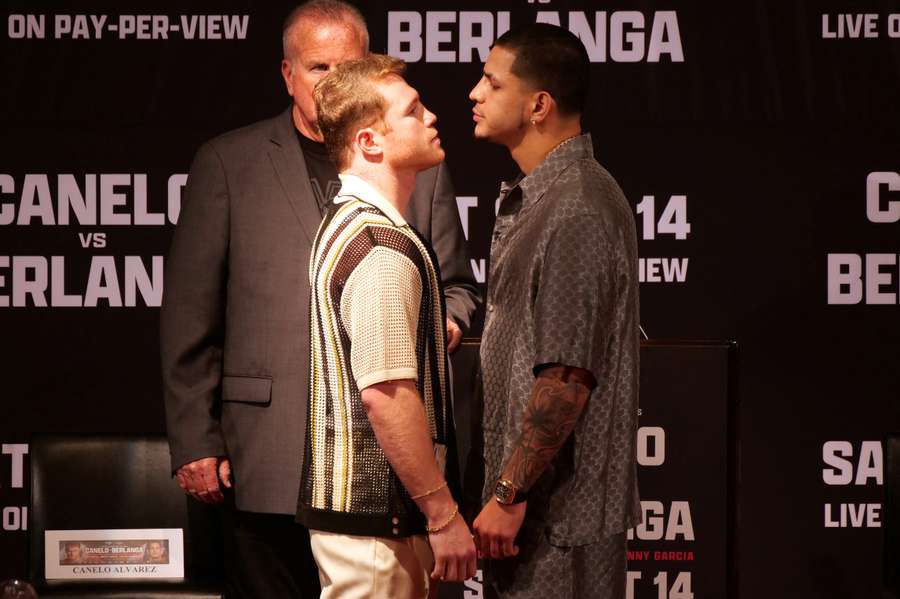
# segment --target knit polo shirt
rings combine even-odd
[[[361,399],[361,390],[380,382],[402,379],[414,380],[424,406],[429,432],[435,444],[435,455],[441,465],[447,439],[450,415],[445,334],[445,310],[438,263],[429,245],[376,189],[357,176],[341,174],[342,187],[320,226],[309,265],[311,296],[311,345],[309,413],[298,520],[311,529],[357,535],[399,537],[424,533],[425,520],[380,449]]]

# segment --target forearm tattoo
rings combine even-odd
[[[563,445],[575,427],[586,404],[591,391],[596,384],[591,373],[583,369],[564,366],[554,366],[543,369],[535,380],[530,399],[524,415],[521,434],[509,461],[504,469],[502,477],[509,480],[519,489],[528,490],[534,484]]]

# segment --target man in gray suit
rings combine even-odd
[[[172,465],[180,485],[196,500],[213,503],[227,501],[225,547],[229,587],[235,596],[278,598],[316,595],[318,582],[309,551],[307,530],[295,522],[306,428],[309,360],[309,286],[307,272],[310,250],[324,207],[332,198],[338,173],[327,157],[317,123],[312,91],[317,81],[339,62],[365,56],[369,37],[362,17],[352,6],[335,0],[314,0],[295,9],[284,24],[282,72],[293,106],[281,115],[217,137],[200,148],[193,163],[167,265],[161,321],[162,366]],[[479,299],[467,262],[450,178],[443,164],[419,174],[406,219],[433,244],[442,273],[447,309],[447,337],[451,350],[457,345]]]

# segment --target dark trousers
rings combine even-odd
[[[223,508],[223,526],[226,587],[226,598],[231,599],[318,599],[320,592],[318,570],[311,552],[308,531],[305,527],[295,522],[293,515],[275,515],[238,511],[232,505]]]

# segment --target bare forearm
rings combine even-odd
[[[522,431],[515,448],[502,473],[502,478],[509,480],[518,488],[524,490],[530,489],[559,451],[575,427],[584,409],[595,382],[592,375],[587,370],[562,366],[553,366],[545,369],[536,377],[529,402],[526,408],[522,425]]]
[[[444,477],[434,457],[434,446],[428,431],[424,407],[413,382],[404,380],[377,384],[362,390],[362,399],[378,443],[392,467],[409,494],[413,497],[427,493],[443,485]],[[448,503],[452,504],[452,497],[444,486],[439,491],[417,501],[420,508],[429,519],[434,512],[445,513]]]
[[[444,477],[434,458],[434,447],[428,431],[424,407],[412,380],[401,380],[377,384],[362,390],[362,399],[377,439],[386,457],[409,494],[416,498],[416,503],[428,521],[428,539],[434,553],[435,564],[430,576],[437,578],[462,581],[476,574],[476,554],[471,532],[458,513],[458,509],[444,481]]]

